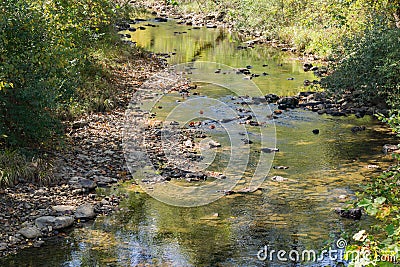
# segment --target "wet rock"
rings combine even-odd
[[[283,113],[283,111],[278,109],[276,110],[274,110],[274,114],[279,115]]]
[[[316,129],[312,130],[313,134],[319,134],[320,130],[319,129]]]
[[[355,126],[351,128],[351,130],[354,134],[355,133],[362,131],[365,131],[366,129],[366,127],[364,126]]]
[[[254,143],[250,140],[246,138],[244,138],[240,140],[245,144],[250,144]]]
[[[253,97],[252,99],[254,103],[255,104],[257,105],[258,104],[267,102],[268,101],[264,98],[266,97]]]
[[[277,148],[262,148],[261,151],[265,153],[279,152],[279,149]]]
[[[304,63],[303,66],[303,70],[305,71],[309,71],[313,66],[313,64],[309,63]]]
[[[280,109],[292,108],[296,108],[297,107],[299,103],[299,99],[296,97],[283,97],[277,101],[278,107]]]
[[[332,116],[346,116],[346,114],[344,112],[332,109],[326,109],[326,114],[328,114]]]
[[[41,236],[42,234],[39,228],[35,226],[28,226],[21,229],[17,232],[26,238],[30,239],[34,239]]]
[[[245,68],[240,68],[237,70],[237,74],[241,74],[250,75],[251,73],[249,69]]]
[[[272,103],[277,101],[279,100],[279,96],[275,94],[267,94],[266,96],[265,94],[265,99],[266,99],[268,103]]]
[[[35,224],[38,228],[42,230],[45,229],[56,229],[54,230],[65,228],[71,226],[74,222],[74,218],[70,216],[61,216],[57,217],[53,216],[43,216],[41,217],[40,217],[35,220]]]
[[[289,179],[281,176],[274,176],[270,178],[272,179],[271,180],[279,182],[287,181]]]
[[[338,208],[334,210],[336,211],[335,212],[339,214],[341,217],[356,220],[360,220],[362,215],[361,209],[358,208],[354,209],[345,210],[345,209]]]
[[[367,169],[372,169],[381,170],[381,169],[378,165],[370,164],[371,165],[367,165]]]
[[[365,116],[365,112],[364,112],[358,111],[360,112],[356,112],[355,115],[357,118],[363,118]]]
[[[259,126],[260,124],[256,121],[251,120],[247,120],[246,123],[247,124],[251,126]]]
[[[382,152],[385,154],[387,154],[392,152],[397,151],[399,150],[399,146],[397,145],[385,144],[382,148]]]
[[[213,140],[210,140],[209,142],[209,146],[210,148],[214,148],[221,147],[221,144]]]
[[[95,210],[93,205],[89,204],[84,204],[80,206],[76,209],[76,210],[74,215],[76,219],[91,219],[95,217],[96,215]]]
[[[156,22],[166,22],[169,20],[167,18],[157,17],[153,20]]]
[[[273,166],[273,169],[277,169],[284,170],[289,169],[289,167],[285,166]]]

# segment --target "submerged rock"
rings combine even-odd
[[[320,130],[319,129],[316,129],[312,130],[313,134],[319,134]]]
[[[279,149],[277,148],[262,148],[261,151],[265,153],[279,152]]]
[[[335,212],[339,214],[341,217],[351,219],[357,220],[361,219],[362,214],[361,209],[358,208],[354,209],[345,210],[345,209],[344,209],[339,208],[335,209]]]
[[[268,103],[272,103],[275,102],[279,100],[279,96],[278,96],[274,94],[269,94],[265,96],[265,100],[266,99]]]
[[[398,151],[400,149],[398,145],[385,144],[382,149],[382,152],[385,154],[387,154],[391,152]]]
[[[277,101],[278,107],[280,109],[292,108],[296,108],[297,107],[299,103],[299,99],[296,97],[283,97]]]
[[[355,126],[351,128],[351,130],[354,134],[355,133],[366,130],[366,127],[364,126]]]

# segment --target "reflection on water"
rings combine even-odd
[[[129,195],[122,204],[121,211],[112,216],[98,218],[94,223],[72,231],[71,236],[65,239],[50,241],[40,249],[28,249],[6,259],[0,259],[0,266],[304,266],[326,266],[334,263],[259,261],[256,253],[266,245],[271,249],[296,250],[300,252],[307,249],[319,251],[329,247],[342,234],[368,225],[368,219],[364,217],[360,222],[340,218],[331,210],[352,198],[354,192],[365,178],[373,175],[373,171],[365,167],[369,164],[388,165],[389,157],[382,159],[380,148],[386,143],[393,143],[392,137],[376,121],[369,117],[362,118],[320,116],[312,112],[297,109],[288,111],[275,120],[277,132],[277,146],[280,150],[275,156],[273,166],[287,166],[289,169],[272,169],[260,190],[253,193],[229,195],[209,205],[193,208],[178,208],[161,203],[142,193],[138,187],[128,183],[118,189],[120,193]],[[177,52],[171,58],[171,63],[179,63],[198,59],[219,62],[235,67],[253,66],[252,72],[268,72],[268,76],[255,78],[254,81],[264,93],[291,94],[300,91],[303,79],[315,79],[309,74],[302,73],[300,62],[288,60],[279,52],[267,47],[257,47],[253,49],[237,50],[238,43],[228,34],[216,29],[196,29],[167,22],[157,27],[135,32],[132,38],[146,48],[156,52]],[[227,94],[209,87],[208,95],[222,99]],[[354,134],[350,128],[356,125],[365,125],[368,130]],[[176,98],[170,95],[170,104],[167,96],[162,106],[172,108]],[[275,181],[270,178],[276,175],[288,178],[282,181]],[[321,134],[313,135],[312,129],[319,129]],[[289,81],[288,77],[296,78]]]

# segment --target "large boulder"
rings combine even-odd
[[[283,97],[277,101],[278,107],[280,109],[292,108],[296,108],[297,107],[299,103],[299,99],[296,97]]]
[[[41,236],[42,234],[39,228],[35,226],[28,226],[19,230],[19,233],[26,238],[30,239],[34,239]]]
[[[277,101],[279,100],[279,96],[275,94],[268,94],[264,96],[266,97],[265,98],[268,103],[272,103]]]
[[[94,206],[90,204],[83,204],[76,209],[75,216],[76,219],[91,219],[95,217],[96,215],[94,208]]]
[[[69,180],[69,184],[70,184],[72,188],[79,189],[84,189],[88,191],[95,189],[97,187],[97,183],[95,181],[81,177],[74,177]]]
[[[70,216],[61,216],[57,217],[53,216],[44,216],[37,218],[35,221],[35,225],[40,229],[49,229],[50,227],[55,230],[65,228],[71,226],[74,222],[74,218]]]
[[[72,214],[76,209],[76,207],[75,206],[67,205],[54,205],[56,206],[52,206],[52,210],[61,215]]]

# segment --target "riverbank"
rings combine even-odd
[[[57,183],[49,186],[40,186],[29,183],[21,183],[14,187],[0,190],[0,256],[4,256],[30,246],[39,247],[43,244],[46,237],[58,235],[63,235],[63,229],[74,226],[78,226],[84,221],[93,219],[98,215],[110,213],[116,209],[120,200],[117,195],[98,193],[97,188],[107,188],[131,177],[124,163],[124,156],[122,150],[122,129],[125,117],[125,109],[136,90],[144,80],[164,65],[158,58],[146,52],[126,47],[115,47],[125,53],[129,50],[131,54],[110,59],[114,64],[111,70],[117,91],[116,95],[118,100],[116,107],[109,112],[101,112],[84,115],[73,121],[66,122],[67,143],[63,149],[54,153],[51,158],[54,163],[54,175]]]

